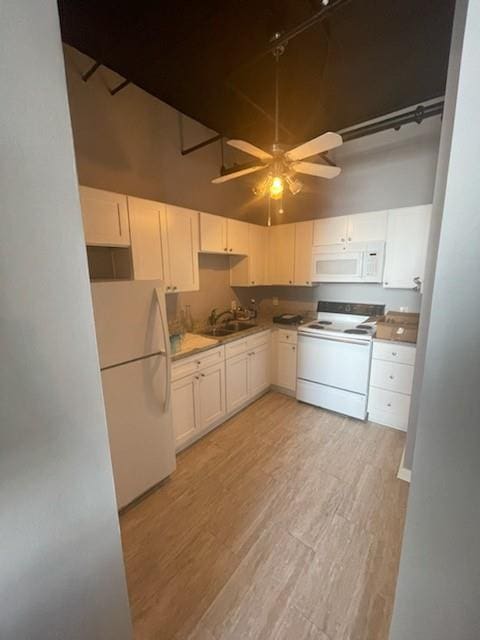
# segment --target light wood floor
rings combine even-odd
[[[131,607],[136,640],[240,640],[246,638],[266,640],[386,640],[391,615],[408,490],[407,483],[395,479],[404,443],[404,434],[387,428],[350,419],[305,405],[276,393],[269,393],[179,456],[177,472],[163,486],[120,518]]]

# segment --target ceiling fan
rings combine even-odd
[[[300,173],[328,179],[336,178],[342,170],[324,156],[325,163],[309,162],[304,160],[315,155],[324,154],[330,150],[339,146],[343,143],[342,137],[337,133],[327,132],[292,149],[286,150],[279,144],[279,60],[285,49],[283,45],[275,48],[273,52],[275,59],[275,139],[270,153],[246,141],[234,139],[227,140],[227,144],[248,154],[253,156],[258,160],[227,170],[223,170],[221,175],[213,179],[211,183],[218,184],[252,173],[268,169],[268,175],[253,191],[258,195],[269,194],[270,198],[277,200],[283,197],[285,186],[288,186],[290,192],[295,196],[302,188],[302,184],[295,174]],[[275,34],[274,39],[278,38],[281,34]]]

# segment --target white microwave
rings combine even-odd
[[[385,243],[361,243],[344,245],[342,249],[332,251],[332,247],[320,247],[314,248],[312,270],[312,282],[359,282],[382,283],[383,274]]]

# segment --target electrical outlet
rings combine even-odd
[[[272,301],[273,306],[279,306],[279,301],[278,297],[274,297],[273,296]]]
[[[407,307],[409,306],[400,306],[400,312],[407,313],[409,308]]]

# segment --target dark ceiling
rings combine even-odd
[[[322,8],[321,0],[169,0],[138,0],[131,2],[59,0],[63,40],[170,105],[228,137],[240,137],[263,145],[273,141],[273,57],[271,53],[258,56],[267,49],[274,32],[287,32]],[[445,87],[454,0],[350,0],[333,7],[324,20],[290,41],[281,60],[280,80],[282,141],[292,144],[311,138],[327,130],[337,130],[442,95]]]

